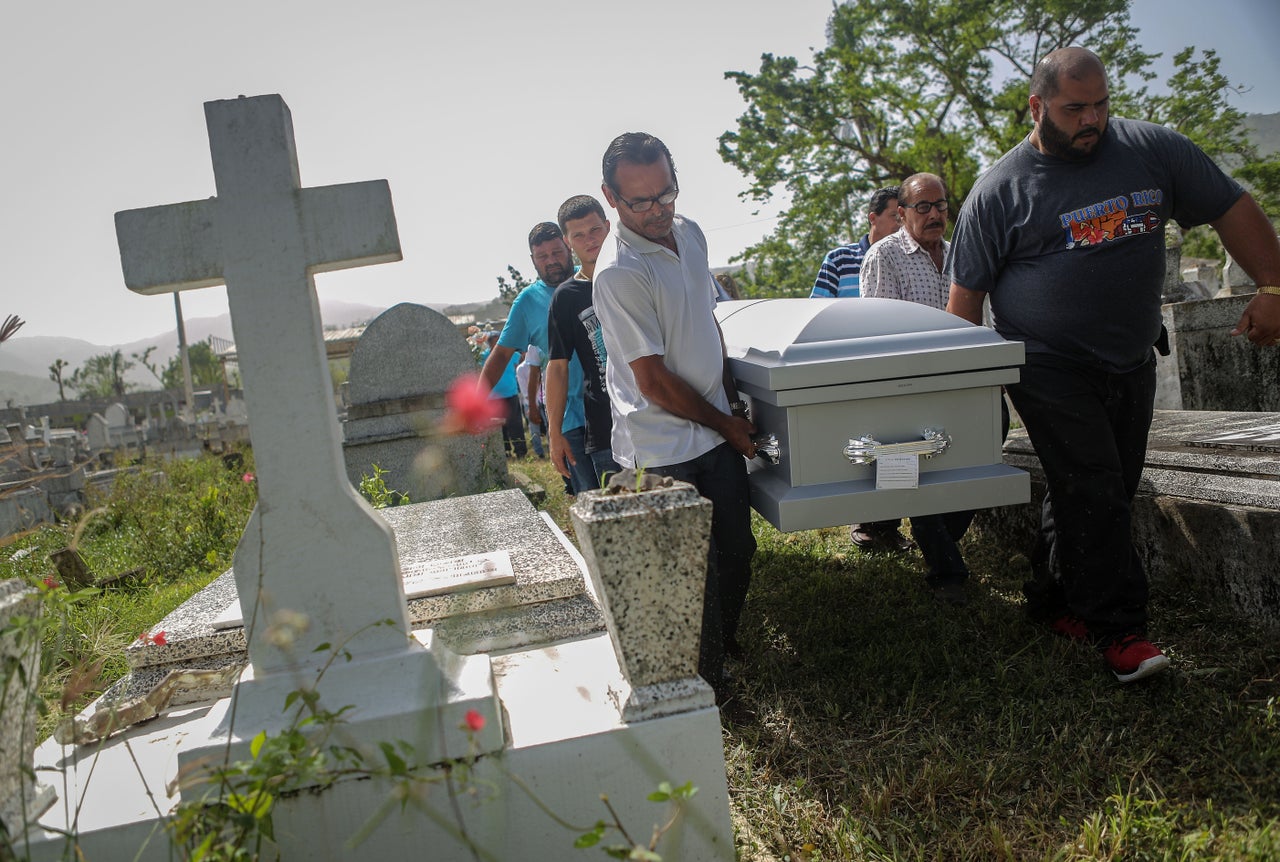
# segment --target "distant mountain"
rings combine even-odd
[[[152,337],[118,345],[100,345],[79,339],[56,336],[15,336],[0,346],[0,406],[11,400],[16,404],[29,404],[55,401],[58,396],[56,383],[49,379],[49,368],[59,357],[67,363],[64,379],[91,357],[120,350],[126,359],[132,360],[135,354],[141,355],[148,347],[156,346],[148,361],[162,370],[179,351],[176,328]],[[321,300],[321,318],[326,327],[343,328],[367,323],[386,309],[375,306],[332,300]],[[213,336],[230,341],[233,333],[228,314],[213,317],[193,318],[185,321],[188,344],[194,344]],[[137,362],[126,375],[126,382],[142,388],[156,388],[157,380]]]
[[[1268,114],[1254,114],[1246,116],[1244,122],[1248,130],[1249,138],[1258,148],[1261,155],[1269,155],[1280,151],[1280,112]]]

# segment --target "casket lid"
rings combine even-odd
[[[783,298],[722,302],[715,311],[723,331],[733,373],[736,379],[774,391],[787,389],[962,372],[1021,365],[1025,353],[1021,343],[1006,341],[991,329],[971,324],[947,312],[914,303],[882,298],[851,298],[829,299]]]

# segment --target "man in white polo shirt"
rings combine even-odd
[[[603,194],[618,215],[618,227],[601,250],[595,269],[594,300],[609,358],[606,381],[613,412],[612,450],[619,465],[688,481],[713,503],[712,539],[705,599],[699,671],[722,696],[723,655],[740,656],[736,633],[750,578],[750,565],[756,546],[751,530],[745,461],[755,456],[754,430],[728,373],[721,334],[714,316],[715,284],[709,269],[705,236],[695,223],[674,213],[678,189],[674,164],[667,147],[654,136],[639,132],[619,135],[603,155]]]

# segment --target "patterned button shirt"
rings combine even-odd
[[[930,255],[906,230],[902,229],[872,245],[863,258],[860,276],[862,296],[905,300],[945,310],[949,299],[950,282],[946,272],[945,260],[950,248],[950,242],[943,241],[944,265],[940,271]]]

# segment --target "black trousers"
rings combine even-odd
[[[1020,383],[1008,386],[1009,395],[1024,423],[1046,476],[1048,493],[1043,506],[1041,532],[1033,559],[1034,580],[1025,585],[1030,611],[1047,616],[1068,610],[1086,622],[1095,636],[1103,637],[1141,631],[1147,620],[1148,582],[1131,537],[1131,506],[1143,468],[1155,393],[1155,357],[1131,372],[1115,374],[1060,359],[1031,354],[1022,370]]]
[[[506,410],[506,418],[502,430],[504,442],[507,454],[523,459],[527,453],[527,442],[525,438],[525,432],[523,415],[517,394],[502,399]]]
[[[690,483],[713,504],[707,580],[704,592],[704,606],[699,671],[710,684],[717,685],[723,673],[724,642],[735,640],[751,577],[751,561],[756,550],[756,543],[751,529],[748,481],[744,458],[725,442],[695,459],[668,466],[648,468],[650,472]]]
[[[958,544],[967,531],[977,513],[973,509],[948,513],[911,517],[910,521],[913,538],[920,550],[928,568],[927,580],[931,583],[938,583],[963,580],[969,576],[969,570],[963,559]],[[1001,398],[1002,440],[1007,439],[1010,422],[1008,407]]]

